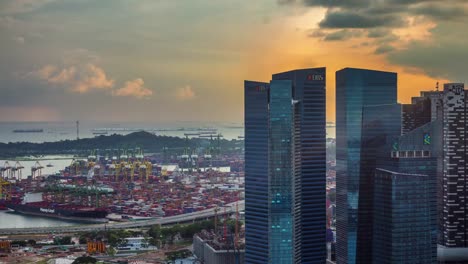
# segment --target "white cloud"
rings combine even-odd
[[[114,80],[108,78],[104,70],[101,68],[91,63],[80,65],[71,65],[60,68],[60,67],[53,65],[45,65],[40,69],[32,73],[32,75],[53,85],[66,87],[73,92],[84,93],[94,90],[104,90],[111,89],[114,85]]]
[[[180,100],[188,100],[192,99],[196,96],[195,92],[190,85],[186,85],[185,87],[180,87],[182,88],[177,89],[176,93],[176,97]]]
[[[134,97],[139,99],[148,98],[154,93],[151,89],[144,87],[144,83],[143,79],[139,78],[136,79],[132,81],[127,81],[123,87],[116,90],[111,93],[115,96],[132,97]]]

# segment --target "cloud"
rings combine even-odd
[[[183,101],[192,99],[196,96],[195,92],[190,85],[186,85],[185,87],[180,87],[182,88],[177,89],[176,94],[176,96],[178,99]]]
[[[359,31],[354,30],[350,30],[344,29],[345,30],[341,30],[330,33],[325,36],[324,40],[327,41],[338,41],[350,39],[355,37],[359,37],[363,34]]]
[[[314,38],[322,38],[328,35],[327,34],[327,33],[322,30],[318,29],[314,30],[309,30],[308,36]]]
[[[366,28],[387,27],[400,27],[405,25],[405,21],[401,17],[392,15],[373,15],[364,13],[357,11],[351,11],[343,10],[341,11],[333,11],[326,14],[326,17],[318,24],[322,28],[361,28],[368,29]]]
[[[393,33],[390,31],[392,30],[381,28],[375,28],[377,29],[372,29],[368,31],[368,33],[367,37],[372,38],[380,38],[388,36]]]
[[[468,2],[465,0],[446,0],[442,1],[436,0],[300,0],[296,1],[280,1],[279,3],[283,5],[300,3],[304,6],[309,7],[316,7],[327,8],[327,12],[324,18],[319,23],[319,28],[361,28],[366,29],[380,27],[388,27],[392,28],[401,27],[407,25],[406,18],[418,16],[422,16],[437,21],[444,21],[449,20],[454,21],[458,21],[468,14]]]
[[[53,65],[46,65],[38,70],[29,74],[45,81],[50,84],[68,88],[70,91],[78,93],[86,93],[93,90],[106,90],[111,89],[114,85],[114,80],[108,78],[104,70],[98,66],[91,63],[81,65],[73,65],[61,67]]]
[[[437,20],[457,20],[461,19],[468,14],[468,9],[466,5],[456,4],[448,4],[444,1],[443,3],[428,3],[412,6],[409,9],[410,12],[416,15],[421,15],[425,16],[430,17]]]
[[[442,78],[462,81],[467,79],[468,73],[465,65],[468,60],[468,50],[465,45],[468,41],[468,35],[463,34],[468,23],[468,0],[462,0],[327,0],[298,0],[294,1],[281,1],[281,5],[301,5],[305,8],[326,8],[325,16],[307,32],[309,37],[325,38],[329,40],[340,41],[346,41],[352,37],[347,30],[360,29],[367,39],[359,45],[373,48],[374,54],[384,55],[391,64],[399,65],[407,68],[418,69],[430,76],[436,78]]]
[[[460,23],[447,22],[441,23],[430,32],[435,36],[433,41],[412,41],[406,48],[393,52],[388,55],[388,60],[392,63],[420,69],[433,78],[442,78],[454,81],[468,82],[468,73],[466,63],[468,60],[468,50],[466,44],[468,41],[468,35],[460,33],[466,31],[466,24]]]
[[[385,44],[380,46],[375,50],[375,54],[383,54],[391,52],[395,50],[395,48],[394,47],[390,45]]]
[[[132,81],[127,81],[123,87],[116,90],[112,92],[112,95],[116,96],[129,97],[134,97],[139,99],[148,98],[153,94],[153,91],[145,87],[144,88],[144,83],[143,79],[139,78],[136,79]]]

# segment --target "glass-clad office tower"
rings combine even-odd
[[[269,97],[269,84],[259,82],[245,81],[244,87],[245,97],[245,168],[246,175],[245,180],[245,213],[246,252],[252,252],[246,255],[246,263],[268,263],[269,252],[268,241],[269,228],[268,219],[269,208],[268,199],[268,174],[269,162],[268,158],[269,138],[269,113],[268,109]]]
[[[245,81],[245,140],[246,214],[246,263],[273,263],[277,264],[296,263],[326,263],[326,236],[325,183],[326,179],[325,114],[325,68],[316,68],[290,71],[273,75],[273,79],[269,84]]]
[[[373,241],[373,263],[437,263],[437,179],[440,172],[443,153],[441,149],[443,138],[441,131],[442,124],[441,120],[435,120],[410,131],[379,150],[376,174],[374,180]]]
[[[373,253],[373,263],[378,264],[407,263],[416,263],[427,264],[436,263],[435,245],[435,218],[436,212],[434,196],[435,192],[435,186],[429,175],[402,173],[381,169],[377,169],[374,178],[374,204],[373,217],[375,224],[373,228],[373,233],[372,242],[374,246]]]
[[[371,113],[385,113],[378,110],[387,107],[398,110],[397,101],[397,73],[360,69],[346,68],[336,73],[336,166],[337,192],[337,205],[336,218],[337,234],[336,259],[338,264],[347,263],[372,263],[372,244],[370,240],[372,236],[372,187],[372,179],[376,164],[376,152],[378,148],[385,145],[387,141],[401,134],[401,122],[397,122],[393,119],[379,118]]]

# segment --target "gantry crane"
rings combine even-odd
[[[3,179],[7,179],[11,178],[11,173],[12,175],[11,171],[12,167],[10,165],[8,161],[5,161],[3,166],[1,167],[0,168],[1,175]]]
[[[13,178],[14,178],[19,181],[22,179],[22,171],[24,168],[24,166],[18,161],[17,160],[15,164],[11,169],[13,174]]]
[[[42,172],[43,167],[44,168],[39,162],[40,161],[36,161],[36,162],[31,168],[31,175],[32,179],[36,179],[34,178],[41,176]]]
[[[147,183],[149,180],[149,176],[151,175],[152,171],[152,163],[149,161],[144,161],[139,167],[139,177],[141,181],[145,180]]]

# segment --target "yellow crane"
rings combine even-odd
[[[11,183],[1,178],[0,179],[0,199],[4,199],[7,200],[11,199]],[[9,186],[10,188],[8,188]]]
[[[139,167],[139,177],[142,182],[144,178],[147,183],[149,180],[149,176],[151,175],[152,171],[152,163],[148,161],[144,161]]]

